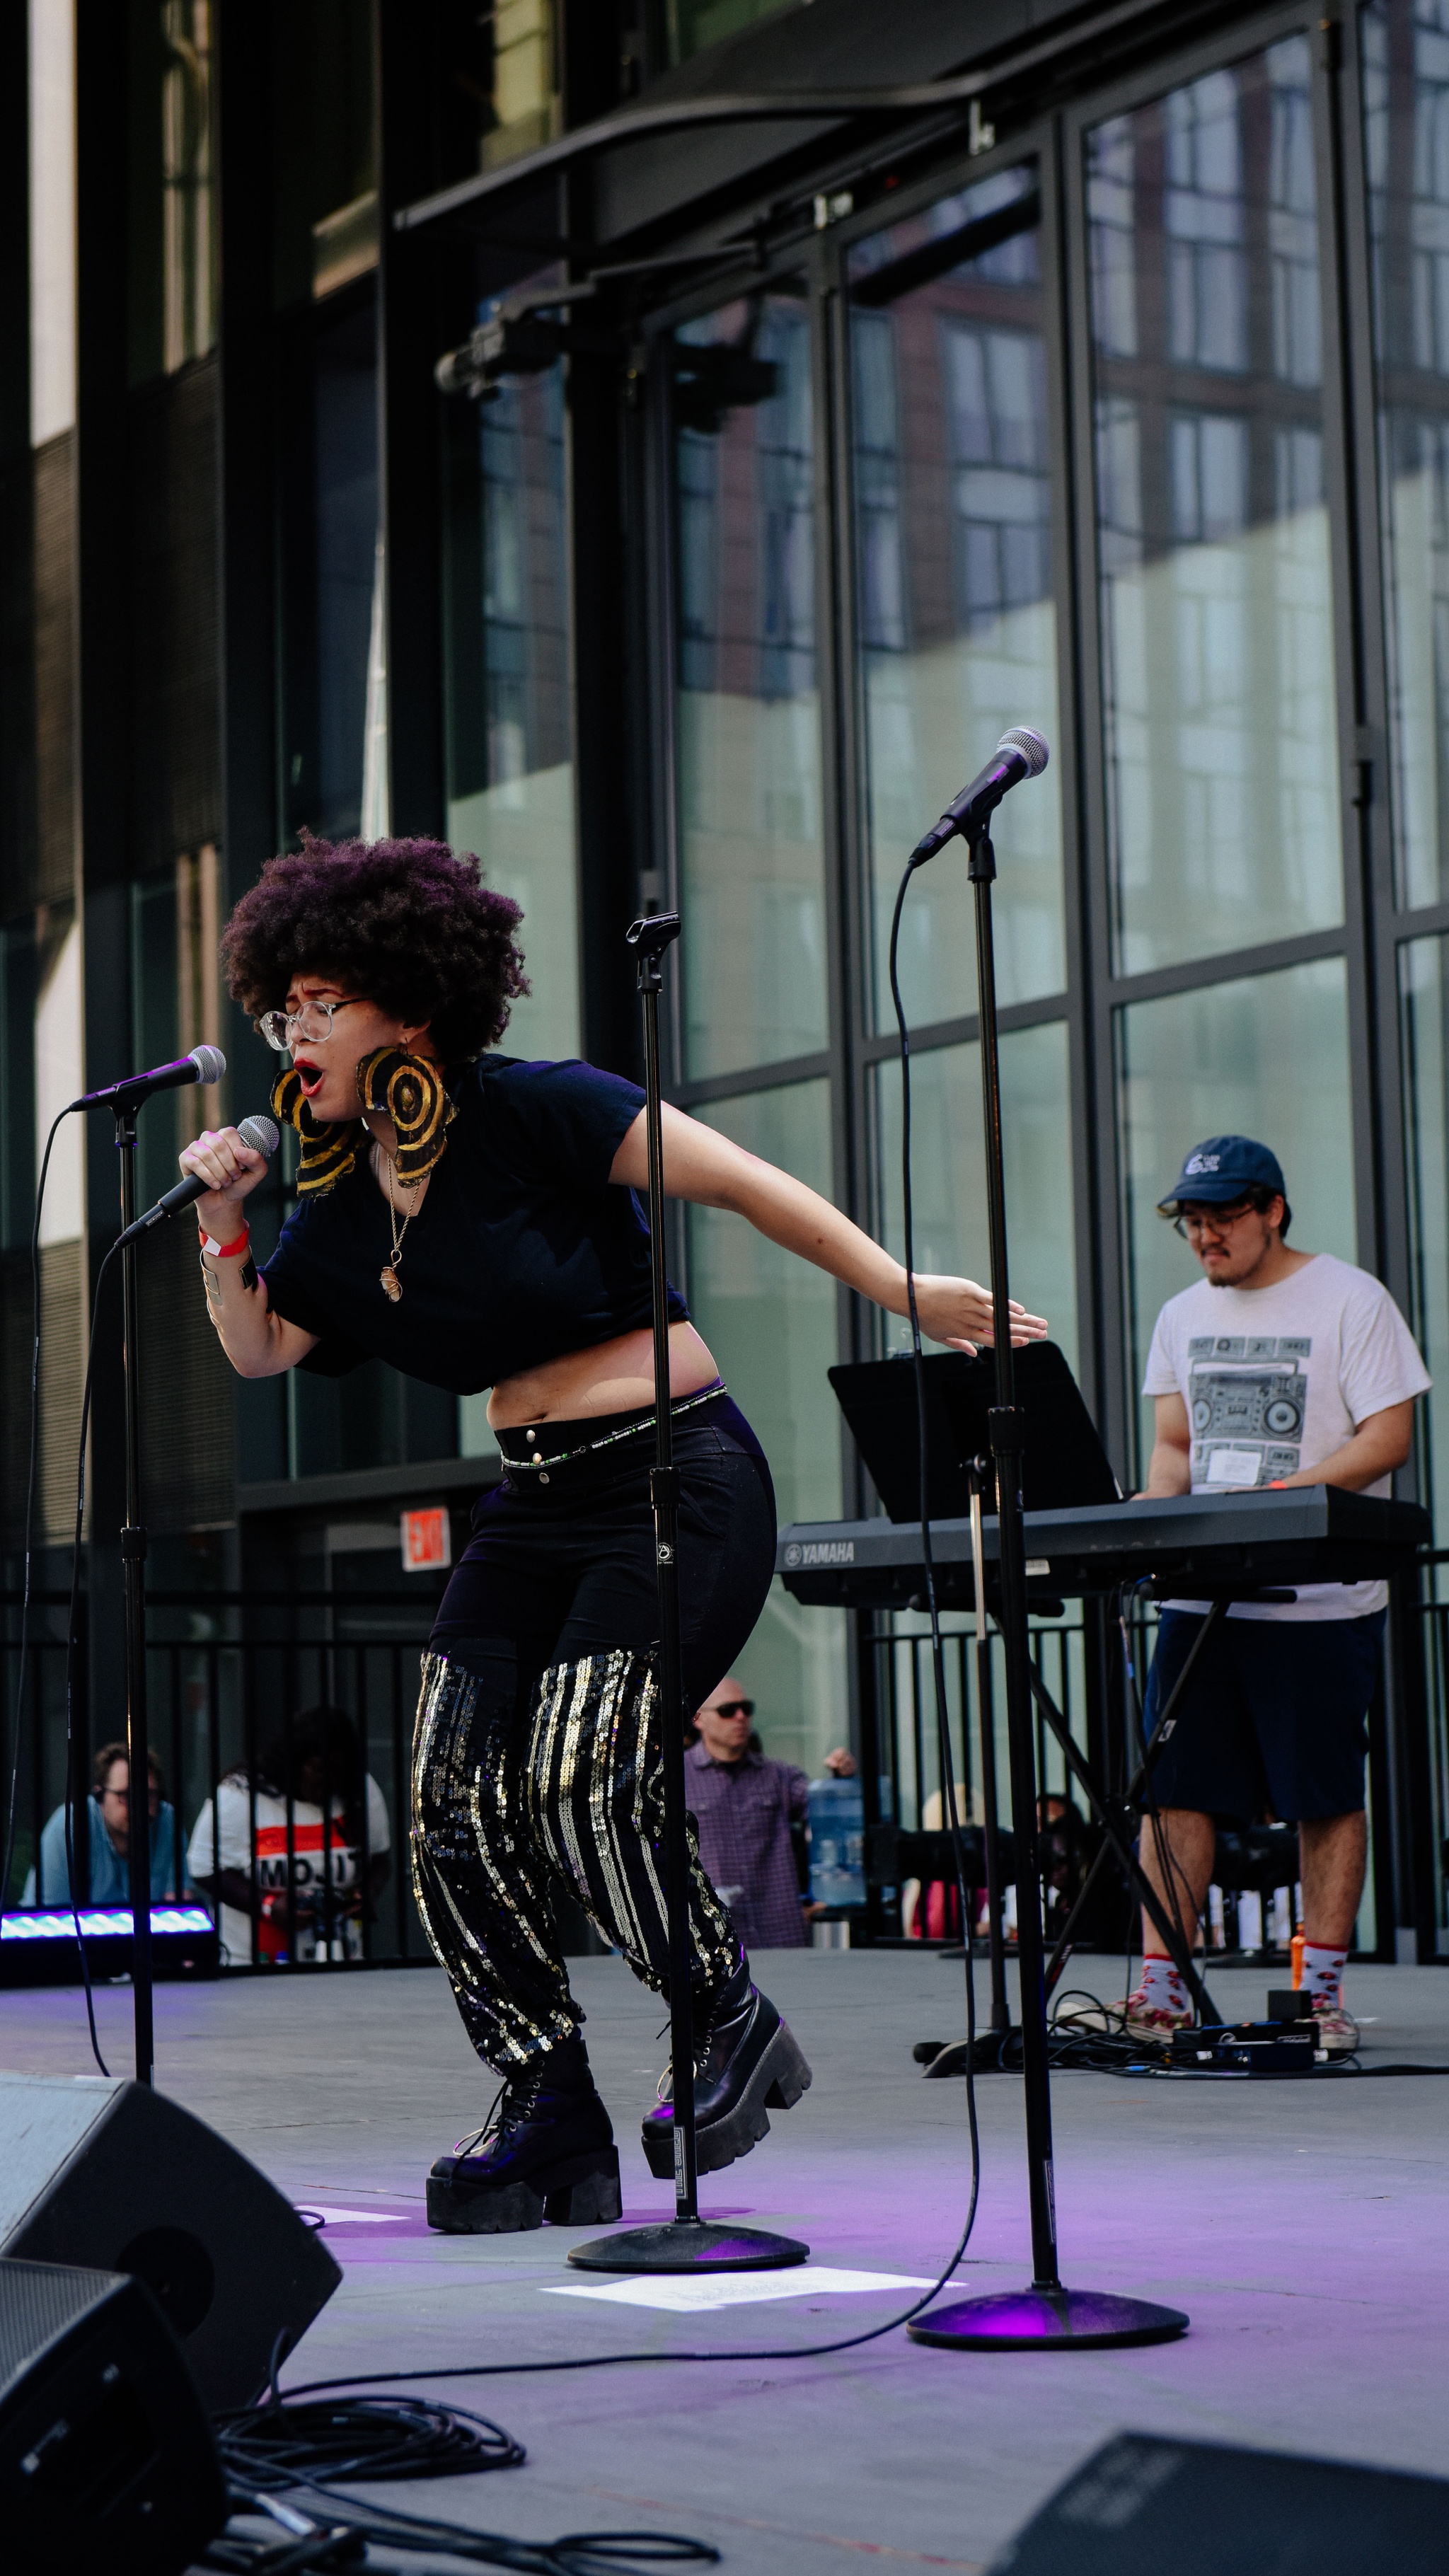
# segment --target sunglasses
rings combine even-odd
[[[713,1705],[712,1714],[729,1717],[739,1714],[751,1719],[754,1715],[756,1704],[752,1699],[739,1699]]]

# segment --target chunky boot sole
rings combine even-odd
[[[611,2146],[542,2167],[530,2178],[495,2186],[485,2181],[428,2176],[426,2200],[427,2224],[441,2232],[464,2234],[524,2232],[549,2224],[570,2225],[605,2223],[619,2219],[622,2208],[617,2150]]]
[[[811,2085],[812,2072],[789,2028],[782,2019],[753,2071],[738,2101],[729,2112],[699,2127],[696,2132],[697,2171],[702,2174],[722,2169],[745,2155],[770,2132],[769,2109],[791,2109]],[[660,2181],[673,2179],[673,2121],[647,2122],[643,2132],[644,2150],[651,2174]]]

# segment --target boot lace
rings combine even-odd
[[[543,2081],[543,2069],[536,2064],[521,2069],[502,2083],[482,2126],[454,2144],[454,2154],[467,2157],[494,2138],[502,2139],[528,2120],[536,2106]]]

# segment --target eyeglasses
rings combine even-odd
[[[312,1044],[327,1042],[332,1036],[334,1015],[340,1009],[352,1006],[359,996],[336,1002],[306,1001],[295,1013],[275,1008],[261,1015],[257,1026],[269,1045],[277,1051],[287,1051],[297,1039]]]
[[[1256,1211],[1255,1201],[1245,1200],[1237,1204],[1208,1212],[1194,1213],[1180,1212],[1174,1220],[1174,1231],[1184,1239],[1233,1226],[1247,1214]]]
[[[740,1699],[727,1702],[713,1704],[709,1713],[726,1717],[741,1715],[747,1718],[754,1718],[756,1704],[750,1699]]]

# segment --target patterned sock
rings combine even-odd
[[[1303,1952],[1303,1988],[1313,2002],[1323,2000],[1335,2007],[1342,2006],[1341,1982],[1347,1956],[1347,1950],[1326,1947],[1305,1942]]]
[[[1189,1997],[1179,1971],[1173,1961],[1167,1956],[1147,1954],[1144,1958],[1141,1988],[1145,2003],[1151,2007],[1178,2013],[1186,2011],[1189,2005]]]

